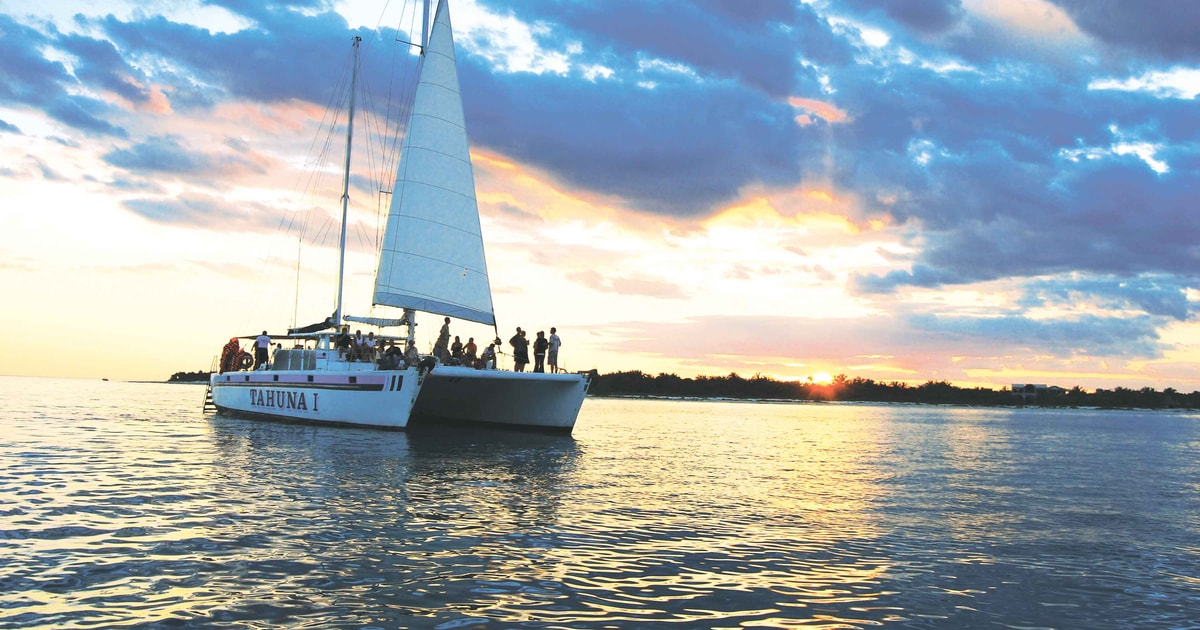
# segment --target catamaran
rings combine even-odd
[[[403,309],[401,317],[393,319],[354,317],[343,313],[343,293],[354,103],[351,91],[343,189],[337,296],[334,314],[323,323],[269,338],[290,340],[297,348],[279,348],[267,368],[244,371],[239,355],[225,362],[211,375],[207,399],[218,410],[283,420],[403,428],[413,423],[458,425],[467,423],[571,432],[587,392],[589,378],[583,373],[512,372],[488,366],[438,365],[428,356],[417,364],[390,365],[344,351],[337,343],[348,322],[403,328],[406,334],[380,338],[413,343],[418,312],[496,326],[487,268],[447,0],[439,0],[431,28],[423,28],[419,77],[404,137],[375,279],[373,305]],[[354,40],[356,82],[359,39]],[[430,0],[426,0],[424,25],[428,23]]]

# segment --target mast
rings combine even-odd
[[[430,6],[430,0],[424,0],[423,7],[424,8],[422,25],[421,52],[422,56],[424,55],[424,51],[429,41]]]
[[[300,285],[301,259],[302,237],[298,237],[296,275],[296,282],[294,296],[294,308],[292,324],[293,328],[298,326],[298,306]]]
[[[422,36],[420,42],[420,53],[423,65],[425,53],[429,43],[430,27],[430,8],[431,0],[423,0]],[[408,342],[415,342],[416,310],[409,308],[404,308],[402,320],[406,323],[406,338]]]
[[[352,68],[348,114],[348,126],[345,157],[341,224],[339,244],[339,260],[336,307],[334,319],[334,325],[340,327],[343,315],[344,269],[345,262],[350,175],[356,85],[359,51],[361,37],[355,36],[353,40],[354,58]]]

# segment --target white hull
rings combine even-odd
[[[414,402],[421,387],[417,370],[413,368],[402,370],[375,370],[370,364],[361,364],[366,370],[267,370],[214,374],[210,381],[212,400],[217,409],[283,420],[367,426],[400,429],[406,428]]]
[[[588,378],[578,374],[558,374],[481,370],[452,366],[439,366],[426,376],[413,409],[414,424],[470,423],[510,427],[521,427],[569,433],[573,428],[588,389]]]
[[[473,424],[571,433],[588,389],[588,378],[578,374],[521,373],[440,365],[422,379],[415,367],[402,370],[377,370],[373,364],[329,361],[333,368],[315,369],[240,371],[212,375],[210,383],[213,405],[219,410],[281,420],[405,429],[411,421],[426,426]]]

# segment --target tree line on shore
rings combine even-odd
[[[1015,406],[1171,409],[1200,409],[1200,390],[1187,394],[1168,388],[1161,391],[1148,387],[1137,389],[1118,387],[1087,392],[1077,386],[1069,389],[1054,387],[1021,390],[956,387],[947,381],[928,381],[920,385],[910,385],[899,381],[880,382],[865,378],[839,375],[830,383],[781,381],[759,375],[748,378],[732,373],[726,376],[700,376],[689,378],[663,373],[653,376],[637,370],[604,374],[592,373],[589,396],[610,396],[664,397],[706,399],[716,398],[795,401],[836,401],[967,405],[974,406]],[[209,380],[210,371],[175,372],[168,382],[201,382]]]
[[[759,375],[748,378],[732,373],[726,376],[701,376],[686,378],[673,374],[650,375],[639,371],[627,371],[601,375],[593,374],[588,394],[598,396],[637,396],[805,401],[838,401],[967,405],[976,406],[1015,406],[1174,409],[1200,409],[1200,391],[1184,394],[1170,388],[1160,391],[1148,387],[1137,389],[1120,387],[1087,392],[1077,386],[1067,389],[1059,387],[1012,389],[961,388],[944,381],[929,381],[917,386],[895,381],[884,383],[865,378],[839,375],[830,383],[780,381]]]
[[[208,371],[196,371],[194,372],[177,372],[171,375],[168,381],[172,383],[189,382],[207,382],[212,373]]]

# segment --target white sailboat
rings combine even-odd
[[[457,64],[447,1],[440,1],[422,51],[419,80],[403,143],[375,280],[373,304],[404,309],[402,318],[391,320],[343,316],[340,268],[337,307],[329,325],[340,327],[343,321],[407,327],[401,340],[414,341],[417,313],[426,313],[495,326],[495,321],[458,78]],[[279,350],[269,369],[240,371],[235,368],[218,370],[210,379],[210,397],[216,409],[281,419],[401,428],[414,424],[483,424],[571,432],[588,389],[588,376],[581,374],[530,373],[449,365],[427,370],[413,366],[388,369],[372,361],[354,361],[336,349],[336,332],[317,331],[275,336],[300,342],[305,348]],[[344,191],[340,264],[344,265],[346,217],[351,143],[348,137]],[[351,130],[353,123],[353,95],[350,102]]]

